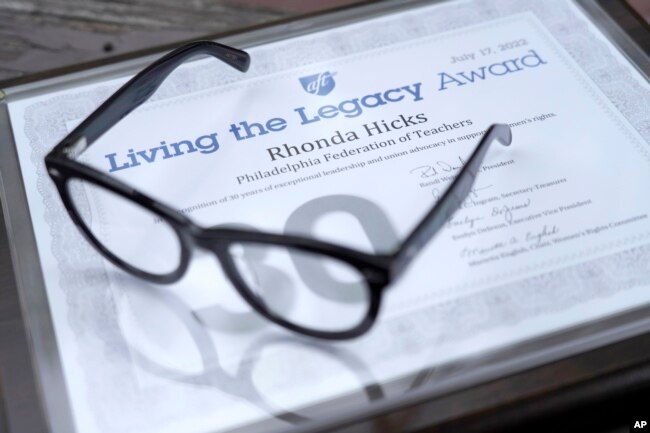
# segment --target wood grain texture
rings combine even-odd
[[[627,0],[628,4],[641,16],[643,17],[648,24],[650,24],[650,1],[646,0]]]
[[[228,0],[123,0],[119,1],[99,0],[0,0],[0,82],[20,76],[157,46],[264,23],[302,13],[313,12],[356,2],[360,0],[309,0],[305,1],[287,0],[248,0],[242,1]]]
[[[244,13],[240,8],[207,1],[178,2],[171,0],[129,0],[125,2],[67,0],[42,0],[38,1],[0,1],[0,80],[97,59],[103,57],[186,39],[209,33],[224,31],[237,27],[268,21],[286,15],[280,12],[248,10]]]

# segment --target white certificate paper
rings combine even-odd
[[[247,426],[278,415],[271,429],[286,429],[297,419],[278,416],[358,390],[371,381],[385,382],[429,366],[494,349],[623,311],[650,302],[648,252],[650,201],[644,199],[649,180],[650,86],[571,1],[499,1],[488,5],[477,1],[448,2],[250,49],[252,68],[245,75],[206,59],[184,66],[146,103],[95,143],[81,159],[169,204],[204,226],[233,224],[267,231],[308,235],[375,252],[391,252],[432,205],[491,123],[508,123],[513,131],[512,146],[490,148],[470,196],[444,229],[427,246],[401,279],[387,290],[379,321],[369,334],[351,342],[313,346],[262,320],[236,297],[212,257],[197,251],[187,275],[175,285],[155,286],[130,277],[103,260],[72,225],[43,166],[43,155],[125,80],[121,79],[12,102],[9,107],[74,416],[80,432],[216,432]],[[89,204],[95,213],[103,205],[90,195]]]

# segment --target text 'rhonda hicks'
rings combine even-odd
[[[406,101],[414,103],[424,100],[423,83],[418,82],[343,100],[335,104],[324,105],[317,108],[308,108],[304,106],[293,109],[297,116],[301,126],[339,117],[354,118],[362,115],[366,110]],[[109,173],[146,164],[150,164],[161,159],[169,159],[192,153],[208,154],[216,152],[219,148],[217,132],[200,136],[194,140],[181,140],[171,144],[161,141],[159,146],[137,151],[130,148],[124,156],[113,153],[103,155],[109,164]],[[527,53],[519,57],[500,61],[468,70],[451,73],[442,71],[437,74],[439,84],[437,91],[448,91],[454,88],[502,77],[549,64],[533,49],[529,49]],[[273,117],[268,120],[259,122],[245,121],[230,124],[228,130],[237,141],[247,140],[259,136],[284,130],[288,125],[288,121],[281,117]],[[362,125],[369,137],[425,122],[424,113],[411,117],[400,116],[388,122],[382,121],[371,122]],[[315,140],[314,149],[311,149],[311,141],[302,145],[307,147],[300,149],[287,144],[265,149],[272,161],[297,155],[325,146],[325,139]],[[350,131],[331,138],[334,145],[359,139],[356,132]]]
[[[271,161],[297,156],[303,153],[308,153],[317,150],[327,148],[333,145],[338,145],[358,140],[360,139],[359,135],[353,130],[341,133],[338,129],[331,138],[320,138],[297,145],[292,145],[284,144],[278,147],[271,147],[266,149]],[[428,121],[427,117],[422,113],[414,115],[400,115],[396,118],[389,120],[381,120],[361,125],[367,137],[378,135],[392,131],[415,126]]]

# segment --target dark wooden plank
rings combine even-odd
[[[238,7],[222,5],[216,2],[178,2],[167,0],[157,2],[146,0],[120,2],[82,1],[78,0],[62,1],[41,1],[0,2],[0,80],[59,67],[173,42],[198,37],[203,34],[219,32],[272,20],[286,14],[269,11],[257,11],[251,8],[244,11]]]
[[[647,0],[627,0],[628,4],[641,16],[645,19],[648,24],[650,24],[650,2]]]
[[[180,2],[173,0],[124,0],[117,2],[94,0],[22,0],[0,2],[0,81],[29,74],[126,53],[175,42],[233,30],[292,16],[358,2],[360,0],[326,0],[322,1],[260,0],[196,0],[189,2]]]

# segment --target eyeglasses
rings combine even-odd
[[[496,140],[507,146],[511,141],[511,131],[507,125],[495,124],[489,127],[467,161],[433,207],[392,254],[370,254],[343,246],[303,236],[274,234],[234,228],[203,228],[171,207],[102,172],[75,160],[82,153],[102,135],[150,97],[172,71],[191,58],[200,55],[212,56],[243,72],[247,71],[251,59],[246,52],[210,41],[199,41],[179,47],[147,67],[126,83],[58,144],[45,158],[45,165],[71,218],[92,245],[107,259],[120,268],[138,277],[156,283],[172,283],[178,281],[188,269],[192,250],[197,247],[214,253],[227,277],[238,292],[256,311],[273,322],[298,333],[325,339],[347,339],[359,336],[368,330],[377,318],[384,290],[403,273],[413,259],[446,223],[470,193],[475,178],[490,144]],[[315,291],[312,282],[323,274],[331,283],[329,289],[338,296],[330,296],[320,288]],[[298,302],[286,301],[287,291],[292,291]]]

